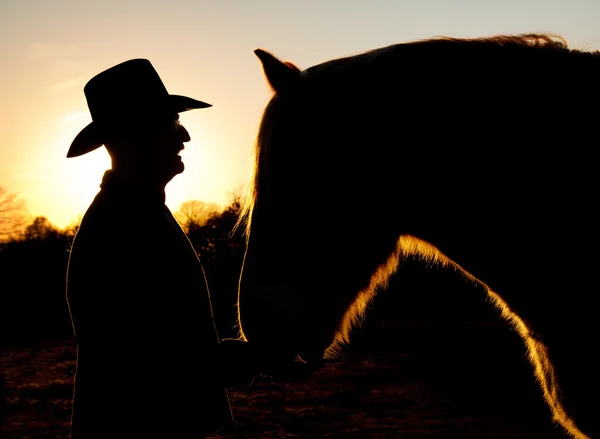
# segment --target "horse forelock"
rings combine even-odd
[[[243,201],[239,216],[234,228],[244,227],[244,234],[247,240],[249,238],[251,226],[251,220],[258,200],[260,181],[265,178],[267,159],[269,144],[270,134],[277,126],[272,120],[277,109],[278,101],[278,96],[274,95],[265,108],[259,125],[259,129],[255,140],[253,152],[253,163],[250,182],[246,195]]]

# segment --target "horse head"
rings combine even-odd
[[[255,52],[261,62],[265,76],[274,94],[264,112],[256,142],[254,177],[244,216],[247,235],[247,246],[240,283],[238,308],[241,333],[251,342],[262,347],[265,353],[288,359],[298,355],[304,360],[317,363],[325,357],[335,356],[340,344],[347,340],[350,327],[359,319],[371,297],[373,288],[373,273],[381,264],[385,264],[396,243],[398,232],[394,227],[388,227],[396,216],[391,214],[387,219],[376,218],[369,209],[360,207],[341,219],[338,214],[348,211],[348,207],[360,202],[385,204],[384,196],[367,190],[367,186],[381,184],[381,168],[370,167],[367,159],[347,147],[355,133],[346,126],[361,122],[351,105],[355,97],[330,79],[323,80],[311,69],[302,71],[294,63],[282,61],[264,50],[258,48]],[[352,239],[359,223],[362,231],[372,227],[371,240]],[[354,171],[361,173],[359,180]]]

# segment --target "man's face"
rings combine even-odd
[[[143,138],[139,144],[142,149],[139,156],[144,158],[142,164],[159,178],[167,182],[171,180],[174,176],[183,172],[185,167],[179,154],[184,148],[184,143],[190,141],[190,136],[188,132],[179,122],[179,115],[174,115],[173,118],[153,124],[142,134]]]
[[[189,142],[191,138],[187,130],[180,123],[178,114],[174,119],[167,122],[164,125],[160,124],[157,128],[157,144],[161,167],[168,174],[172,173],[172,177],[183,172],[185,168],[184,164],[179,154],[184,148],[184,143]]]

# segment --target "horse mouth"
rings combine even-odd
[[[322,368],[326,361],[324,358],[323,353],[319,354],[314,352],[302,352],[298,354],[296,361],[303,363],[314,370],[317,370]]]

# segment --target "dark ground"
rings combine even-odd
[[[563,438],[553,426],[523,355],[519,339],[500,325],[474,321],[458,323],[445,329],[446,348],[441,349],[426,322],[413,321],[404,325],[375,325],[355,340],[355,344],[339,361],[328,364],[307,382],[274,382],[265,378],[257,379],[250,388],[231,390],[230,395],[234,413],[240,425],[237,431],[223,432],[215,438],[310,438],[331,437],[366,438]],[[0,365],[5,378],[3,427],[0,437],[7,439],[67,438],[71,403],[72,381],[75,364],[75,344],[68,340],[31,347],[15,347],[3,350]]]
[[[565,438],[550,420],[550,414],[535,383],[521,340],[485,301],[483,293],[471,288],[465,289],[463,281],[442,279],[445,290],[440,289],[439,278],[435,281],[419,280],[419,290],[404,277],[395,281],[407,294],[398,293],[392,284],[388,293],[379,295],[367,317],[365,325],[354,333],[353,342],[338,361],[328,363],[307,382],[277,382],[261,377],[249,388],[230,390],[230,399],[239,428],[213,437],[222,439],[247,438],[504,438]],[[1,439],[67,438],[76,352],[73,339],[0,347],[0,375],[4,380]]]

